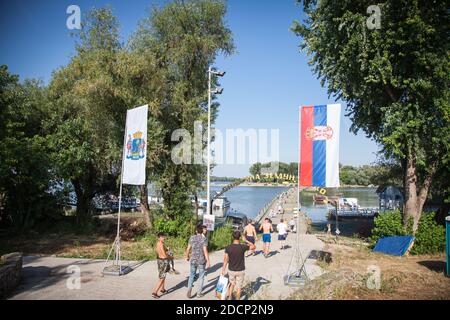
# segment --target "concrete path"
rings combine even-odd
[[[151,294],[157,280],[157,270],[156,261],[151,261],[141,264],[134,262],[129,262],[134,270],[125,276],[118,277],[101,275],[105,261],[48,257],[26,256],[23,263],[23,278],[22,283],[9,299],[87,299],[91,300],[114,299],[152,299]],[[284,299],[295,289],[284,285],[284,279],[295,252],[296,234],[289,234],[287,241],[287,249],[281,250],[277,238],[277,234],[273,233],[272,238],[271,254],[265,259],[261,252],[263,243],[258,239],[257,246],[257,255],[246,258],[246,278],[243,298],[258,299]],[[177,275],[167,275],[166,288],[170,291],[160,299],[186,299],[187,281],[189,270],[189,263],[184,260],[175,260],[175,268],[181,273]],[[205,296],[201,299],[215,299],[214,292],[221,270],[223,257],[223,250],[211,254],[211,267],[207,273],[204,285]],[[300,234],[300,250],[305,259],[312,250],[323,250],[324,243],[312,235]],[[321,268],[317,266],[314,260],[307,260],[306,269],[308,276],[312,279],[322,274]],[[292,194],[284,204],[286,212],[285,218],[292,214],[293,203]],[[79,270],[81,277],[80,289],[76,288],[74,280],[75,275],[71,269]],[[272,219],[274,223],[278,221],[278,217]],[[193,293],[197,292],[195,284]]]

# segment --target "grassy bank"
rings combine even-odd
[[[402,299],[439,299],[450,300],[450,279],[444,275],[445,261],[445,254],[420,255],[397,257],[371,252],[367,242],[355,238],[341,237],[336,241],[335,237],[329,238],[321,234],[320,239],[326,242],[324,250],[332,254],[332,263],[319,262],[320,266],[324,269],[326,273],[312,281],[302,290],[297,291],[291,298],[296,299],[324,299],[328,300],[343,299],[383,300]],[[367,283],[369,272],[374,266],[380,270],[380,289],[369,289]]]
[[[0,233],[0,255],[12,252],[22,252],[26,255],[49,255],[59,257],[93,259],[106,259],[110,250],[116,234],[116,217],[104,218],[98,219],[91,225],[81,228],[76,227],[70,222],[65,221],[44,230],[33,230],[21,234],[9,232]],[[146,230],[141,217],[134,217],[126,216],[121,222],[121,247],[122,259],[134,261],[151,260],[156,259],[155,247],[157,240],[155,232]],[[219,229],[211,235],[210,243],[210,250],[220,250],[230,243],[231,235],[231,229],[225,227]],[[166,240],[166,245],[174,252],[175,258],[182,258],[187,245],[188,239],[184,237],[169,236]]]

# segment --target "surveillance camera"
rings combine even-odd
[[[223,88],[216,88],[213,93],[216,94],[222,94],[223,92]]]

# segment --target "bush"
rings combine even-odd
[[[445,249],[445,227],[437,224],[435,220],[435,213],[428,213],[426,214],[422,214],[416,235],[415,243],[411,251],[412,254],[422,254],[443,252]]]
[[[209,250],[220,250],[226,247],[231,244],[233,228],[229,225],[225,225],[225,226],[220,227],[215,230],[209,240]]]
[[[437,224],[434,219],[435,213],[423,213],[420,218],[417,232],[416,232],[414,245],[411,251],[411,254],[426,254],[442,252],[445,248],[445,228]],[[373,245],[382,237],[412,235],[412,221],[410,221],[406,229],[403,227],[402,216],[399,210],[392,212],[387,212],[376,217],[374,221],[374,227],[372,231],[372,235],[369,239]]]
[[[191,225],[189,221],[185,221],[181,219],[174,220],[170,220],[165,218],[157,218],[154,223],[155,233],[162,232],[170,236],[179,236],[188,239],[191,234]]]
[[[404,229],[402,219],[402,215],[399,210],[391,212],[387,212],[379,215],[374,219],[374,227],[372,230],[372,234],[369,239],[374,245],[381,237],[396,236],[401,236],[408,235]]]

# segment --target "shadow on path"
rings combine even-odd
[[[272,282],[260,276],[256,278],[256,280],[246,285],[242,290],[242,295],[241,299],[243,300],[247,300],[252,296],[258,292],[262,286],[267,285],[271,283]]]
[[[212,291],[216,287],[219,276],[218,276],[213,279],[208,281],[208,284],[204,285],[203,289],[203,293],[206,294]],[[169,289],[168,290],[168,294],[172,293],[182,288],[187,288],[188,284],[189,276],[187,276],[184,280],[180,282],[176,285]],[[205,275],[205,281],[207,276],[208,275],[214,273],[222,267],[222,263],[217,263],[208,269],[207,268]],[[198,275],[197,273],[194,279],[194,284],[198,279]],[[207,291],[204,289],[208,289]]]

